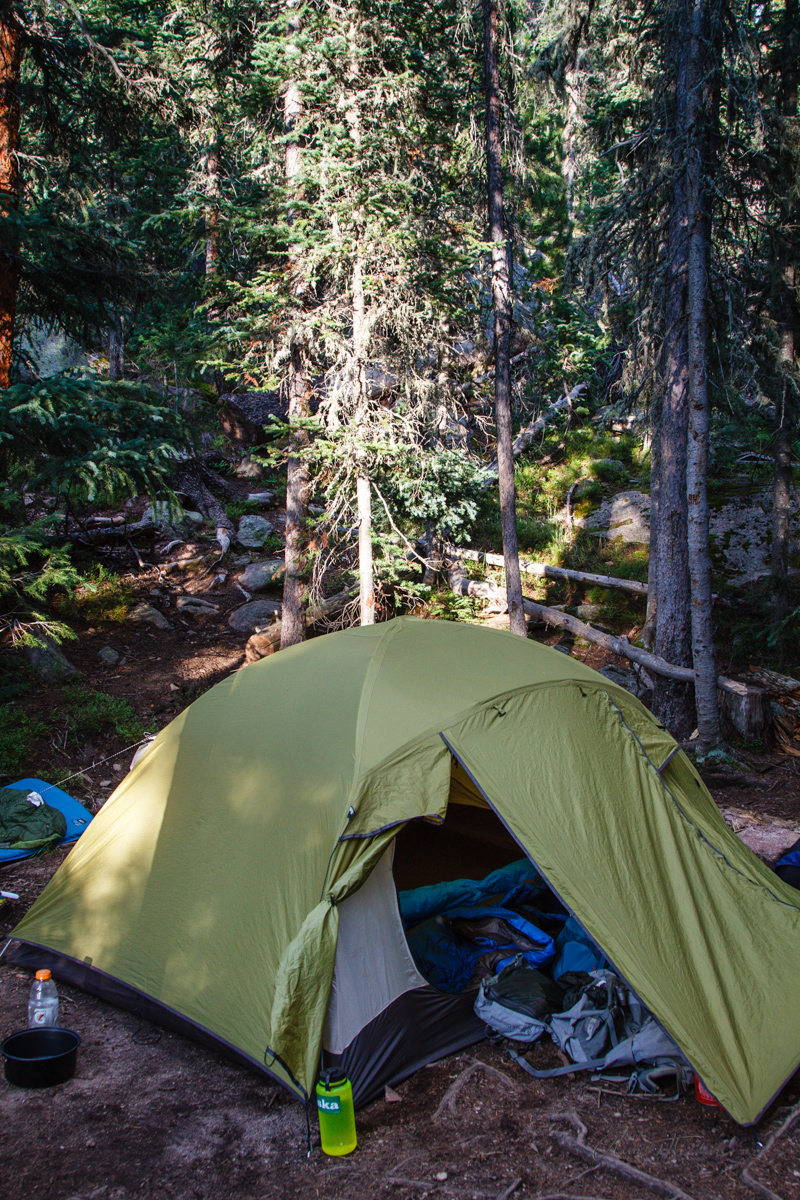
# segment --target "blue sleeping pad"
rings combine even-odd
[[[65,818],[67,825],[66,835],[61,839],[59,846],[76,842],[92,819],[92,814],[75,799],[59,788],[38,779],[28,778],[6,785],[13,788],[28,792],[33,791],[40,793],[47,804],[61,811]],[[22,850],[0,849],[0,866],[18,860],[34,856],[37,850]]]

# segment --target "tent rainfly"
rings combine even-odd
[[[349,1073],[361,1104],[425,1063],[479,1039],[484,1031],[472,1012],[474,994],[444,995],[420,976],[405,939],[395,884],[410,864],[417,883],[482,875],[524,853],[683,1051],[700,1077],[738,1123],[753,1123],[800,1063],[800,894],[775,876],[728,829],[698,775],[671,737],[635,698],[579,662],[530,640],[471,626],[406,618],[322,637],[246,667],[209,691],[166,727],[99,813],[15,932],[15,960],[52,967],[55,975],[235,1056],[304,1099],[313,1091],[322,1049]],[[402,868],[403,838],[417,838]]]

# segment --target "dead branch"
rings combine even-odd
[[[740,1176],[742,1182],[763,1197],[763,1200],[783,1200],[780,1196],[753,1178],[749,1171],[753,1166],[768,1154],[777,1141],[800,1119],[800,1101],[790,1112],[782,1124],[771,1136],[756,1156],[747,1163]]]
[[[694,669],[672,665],[662,658],[632,645],[626,638],[605,633],[560,610],[541,605],[524,597],[523,604],[525,614],[539,618],[546,623],[566,630],[581,638],[601,646],[615,654],[625,657],[652,673],[681,682],[694,682]],[[506,600],[505,589],[487,582],[469,580],[457,561],[448,571],[448,580],[453,591],[460,594],[504,604]],[[764,696],[763,690],[720,675],[717,680],[717,686],[724,691],[742,697]]]
[[[496,1197],[496,1200],[508,1200],[521,1184],[522,1182],[522,1177],[518,1177]]]
[[[481,1070],[496,1078],[511,1090],[516,1091],[516,1084],[507,1074],[474,1058],[470,1063],[447,1090],[433,1116],[434,1121],[439,1120],[446,1109],[453,1117],[456,1110],[455,1106],[458,1095],[470,1078]]]
[[[643,596],[648,595],[648,585],[638,581],[578,571],[556,567],[544,563],[520,561],[520,571],[533,576],[563,580],[628,591]],[[504,561],[501,555],[468,550],[448,545],[447,550],[452,556],[477,562],[483,562],[491,566],[504,567]]]
[[[528,448],[537,436],[544,430],[547,420],[569,405],[587,389],[588,384],[578,384],[569,394],[562,397],[551,405],[528,425],[519,432],[512,445],[512,454],[515,459]],[[486,487],[490,486],[496,479],[498,471],[498,465],[496,459],[489,463],[486,469]]]
[[[576,1138],[564,1132],[554,1131],[552,1135],[560,1147],[591,1165],[599,1166],[669,1198],[669,1200],[694,1200],[691,1196],[675,1184],[644,1172],[611,1154],[594,1149],[585,1143],[587,1129],[575,1112],[551,1114],[551,1120],[566,1122],[579,1134]]]

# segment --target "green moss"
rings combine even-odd
[[[13,780],[34,772],[31,760],[33,742],[38,738],[46,735],[49,727],[38,719],[30,717],[18,704],[12,702],[0,706],[0,762],[2,766],[0,780],[4,785]]]
[[[73,684],[64,688],[62,710],[66,715],[68,723],[67,740],[75,744],[89,734],[114,732],[122,739],[131,743],[140,740],[144,733],[143,725],[127,699],[120,697],[113,697],[80,684]]]
[[[69,619],[81,619],[90,623],[104,622],[123,623],[136,600],[135,592],[130,582],[101,566],[96,566],[81,578],[80,582],[68,595],[61,597],[56,606],[60,614]]]

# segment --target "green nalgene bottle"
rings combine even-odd
[[[352,1088],[348,1078],[332,1078],[332,1072],[327,1070],[316,1086],[316,1100],[318,1112],[322,1149],[327,1155],[338,1156],[345,1155],[353,1151],[357,1144]]]

